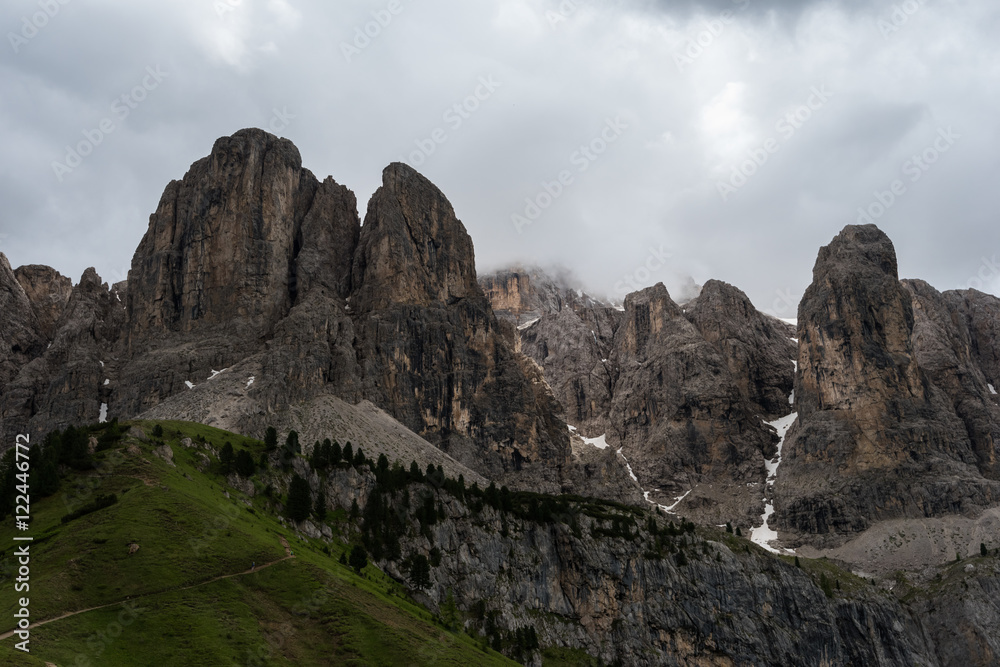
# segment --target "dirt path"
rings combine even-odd
[[[245,571],[219,576],[194,584],[182,587],[167,589],[93,607],[66,613],[62,615],[30,624],[28,630],[77,615],[118,605],[128,602],[140,600],[144,598],[173,591],[185,591],[222,580],[254,573],[287,560],[294,558],[287,541],[281,536],[281,541],[286,551],[286,557],[266,563],[258,567],[253,567]],[[0,634],[0,641],[12,637],[17,629]]]

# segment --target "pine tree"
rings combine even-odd
[[[228,476],[232,470],[235,457],[233,446],[228,440],[220,451],[219,458],[219,463],[220,475]]]
[[[980,548],[981,556],[985,557],[986,556],[988,555],[988,551],[986,545],[985,547],[985,543],[981,543]]]
[[[352,568],[359,574],[363,568],[367,565],[367,561],[368,555],[366,549],[360,545],[355,545],[350,552],[349,563]]]
[[[255,472],[255,464],[251,455],[247,450],[241,449],[236,457],[234,468],[235,470],[241,477],[248,478],[253,476]]]
[[[276,429],[272,426],[268,426],[266,430],[264,441],[266,451],[270,452],[276,450],[278,437]]]
[[[414,554],[410,560],[410,581],[416,589],[422,590],[430,586],[430,565],[427,557],[422,554]]]
[[[286,513],[288,517],[294,521],[299,522],[308,518],[312,508],[312,504],[310,496],[310,489],[308,483],[296,473],[293,476],[289,487],[288,498],[286,505]]]
[[[325,492],[321,488],[316,497],[314,511],[316,518],[321,521],[325,520],[327,512]]]
[[[459,614],[452,590],[449,587],[446,598],[441,607],[441,619],[443,624],[448,630],[453,631],[457,628],[459,620]]]
[[[359,467],[365,464],[366,458],[361,447],[359,446],[355,455],[354,454],[353,463],[354,467]]]
[[[329,463],[334,466],[340,463],[342,456],[342,450],[340,445],[338,441],[333,441],[328,459]]]
[[[155,424],[152,430],[152,436],[156,438],[162,438],[164,435],[163,427],[159,424]]]
[[[342,455],[343,460],[349,465],[351,465],[354,454],[352,445],[349,441],[343,448]]]

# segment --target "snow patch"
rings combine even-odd
[[[103,361],[99,361],[100,366],[101,366],[103,369],[105,365]]]
[[[999,394],[995,388],[992,384],[988,384],[988,388],[991,394],[995,395]]]
[[[108,386],[110,383],[110,379],[105,379],[105,380],[103,384],[104,386]]]
[[[761,517],[762,525],[752,529],[750,540],[770,552],[779,554],[795,553],[790,550],[773,548],[770,543],[778,539],[778,533],[769,527],[769,519],[775,513],[773,502],[765,498],[765,510]],[[792,413],[774,421],[765,423],[775,429],[779,436],[778,450],[775,459],[764,462],[768,473],[767,480],[767,486],[773,486],[782,458],[783,445],[788,431],[797,418],[797,413]]]
[[[614,309],[620,312],[624,312],[625,310],[624,306],[617,305],[613,307],[615,308]]]
[[[248,390],[252,384],[255,382],[255,376],[251,376],[248,381],[246,387]]]
[[[194,389],[196,385],[189,381],[185,381],[185,385],[186,385],[188,389]]]
[[[619,448],[616,453],[625,461],[626,467],[628,472],[630,476],[637,484],[639,480],[638,480],[627,459],[622,452],[623,448]],[[650,492],[644,492],[644,496]]]
[[[517,327],[518,330],[524,330],[528,328],[540,320],[540,318],[535,318],[522,324]]]
[[[225,368],[220,371],[212,370],[211,369],[211,374],[209,378],[207,379],[211,380],[215,379],[218,375],[229,369]]]
[[[106,423],[107,421],[108,407],[107,403],[102,403],[100,408],[99,423]]]
[[[608,444],[606,440],[606,433],[596,438],[587,438],[581,436],[584,442],[597,448],[603,450],[607,448]]]

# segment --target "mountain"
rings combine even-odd
[[[995,632],[1000,616],[995,590],[1000,580],[1000,562],[992,553],[939,567],[933,587],[906,585],[898,596],[827,561],[775,556],[721,529],[671,521],[654,510],[589,499],[470,486],[439,472],[385,468],[373,461],[319,461],[268,449],[264,442],[201,425],[170,420],[101,424],[53,433],[36,455],[41,460],[71,460],[75,442],[96,441],[94,452],[61,467],[60,489],[33,502],[31,655],[19,654],[8,641],[0,645],[0,660],[13,664],[190,665],[266,664],[273,665],[394,664],[665,665],[736,664],[775,665],[911,665],[988,664],[1000,650]],[[325,493],[327,514],[296,521],[288,518],[295,475],[304,481],[310,501]],[[226,443],[255,463],[250,470],[226,471]],[[0,558],[0,579],[14,578],[16,569],[10,547]],[[5,522],[0,534],[10,544],[14,524]],[[13,597],[2,604],[8,619],[17,609]],[[363,548],[368,556],[355,567],[353,553]],[[343,434],[332,429],[326,435],[343,442]]]
[[[216,142],[210,155],[194,164],[182,180],[168,184],[133,259],[127,287],[103,288],[91,269],[74,289],[55,327],[45,287],[31,288],[35,303],[6,269],[2,278],[10,305],[10,354],[3,364],[10,385],[0,401],[4,435],[27,430],[39,436],[50,429],[110,415],[125,419],[156,409],[260,436],[268,424],[290,421],[293,408],[334,397],[352,404],[368,398],[408,428],[467,466],[496,479],[529,468],[531,484],[558,491],[564,466],[570,462],[569,432],[548,407],[551,398],[527,361],[513,351],[476,281],[472,242],[444,195],[420,175],[401,163],[388,166],[361,227],[353,194],[329,178],[320,183],[302,164],[298,151],[290,142],[258,130],[244,130]],[[221,390],[201,392],[197,405],[181,408],[185,394],[200,386]],[[224,373],[232,380],[227,388],[212,383]]]
[[[1000,518],[999,298],[972,290],[939,292],[920,279],[900,280],[892,241],[874,226],[848,226],[820,251],[794,327],[758,311],[740,288],[715,280],[678,300],[660,283],[629,294],[621,305],[592,297],[567,273],[520,266],[478,276],[473,241],[443,192],[406,164],[388,165],[361,221],[353,192],[304,169],[296,146],[258,129],[223,138],[179,180],[169,183],[134,255],[128,280],[109,286],[90,268],[76,285],[47,266],[12,267],[0,254],[0,433],[8,447],[18,433],[31,433],[43,529],[37,553],[47,587],[40,609],[47,614],[216,583],[191,579],[175,566],[206,527],[177,517],[204,514],[219,503],[240,503],[241,530],[197,566],[234,586],[245,571],[229,566],[259,554],[282,559],[274,538],[294,539],[310,571],[285,570],[299,589],[335,579],[349,582],[333,628],[306,621],[280,660],[315,659],[317,645],[345,660],[394,660],[409,634],[423,647],[417,663],[468,662],[487,645],[526,664],[992,664],[1000,651],[996,525]],[[254,643],[282,617],[291,592],[273,582],[215,604],[247,622],[211,623],[213,637],[191,643],[212,655]],[[69,499],[115,493],[119,502],[62,523],[53,485]],[[364,545],[375,567],[353,579],[332,560]],[[171,586],[153,589],[158,566],[120,551],[142,535]],[[322,492],[330,512],[300,515],[304,485],[312,501]],[[325,461],[326,439],[352,447],[351,461]],[[0,464],[0,481],[9,489],[17,477],[10,452]],[[372,637],[406,627],[386,648],[391,659],[371,645]],[[431,630],[432,614],[447,631],[463,629],[473,643]],[[362,632],[344,618],[375,609]],[[156,627],[175,624],[173,597]],[[260,443],[271,427],[284,447]],[[236,464],[223,453],[227,441],[241,452]],[[112,587],[103,573],[119,571],[123,577]]]
[[[930,517],[948,514],[977,514],[1000,502],[1000,487],[995,466],[998,442],[993,440],[999,414],[971,352],[971,338],[957,312],[953,315],[943,297],[923,282],[899,282],[894,248],[887,236],[873,225],[848,227],[821,251],[798,312],[798,367],[795,384],[796,423],[789,434],[776,493],[777,526],[814,545],[836,546],[879,521],[909,517]]]

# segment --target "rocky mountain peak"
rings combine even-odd
[[[807,288],[798,310],[798,365],[795,400],[799,418],[786,443],[787,456],[782,468],[783,483],[778,486],[778,520],[786,528],[813,534],[834,543],[869,527],[873,521],[904,516],[925,516],[981,509],[1000,498],[1000,485],[986,481],[981,474],[995,461],[982,375],[976,378],[945,367],[971,357],[962,347],[969,345],[937,292],[923,284],[904,285],[898,281],[894,248],[886,235],[872,225],[846,228],[819,252],[812,284]],[[970,389],[980,392],[974,401],[965,400]],[[914,315],[914,303],[922,311],[919,320]]]
[[[793,388],[793,361],[796,357],[795,330],[792,326],[759,312],[744,292],[733,285],[717,280],[708,280],[702,289],[700,295],[685,305],[684,310],[686,316],[697,328],[705,339],[722,354],[741,392],[760,414],[778,418],[792,410],[788,400]]]
[[[55,333],[56,325],[69,300],[73,287],[71,279],[62,275],[50,267],[38,265],[28,265],[20,267],[14,271],[14,275],[31,303],[34,312],[38,320],[39,331],[43,337],[51,340]]]
[[[798,309],[799,367],[796,386],[796,405],[802,417],[818,410],[861,409],[889,400],[928,401],[927,389],[914,359],[911,337],[914,322],[911,299],[898,280],[895,250],[889,238],[874,225],[847,226],[831,243],[820,250],[813,272],[813,281],[805,293]]]
[[[473,242],[445,195],[427,179],[406,164],[394,163],[383,170],[383,185],[375,192],[369,204],[354,261],[353,280],[358,287],[357,300],[360,308],[381,308],[391,303],[421,305],[436,303],[452,304],[469,297],[483,295],[476,281]]]

